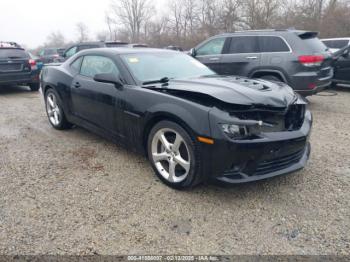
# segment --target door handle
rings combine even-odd
[[[74,85],[75,88],[77,88],[81,87],[80,83],[78,82],[77,81]]]
[[[217,57],[213,57],[215,58],[211,58],[208,60],[213,61],[219,61],[221,59]]]
[[[247,59],[252,60],[256,60],[259,58],[256,56],[249,56],[247,57],[245,58]]]

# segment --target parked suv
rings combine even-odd
[[[39,72],[36,61],[30,57],[28,53],[24,49],[13,43],[7,43],[1,42],[0,47],[0,85],[6,85],[23,84],[28,85],[32,91],[38,91],[39,87]]]
[[[73,45],[67,48],[63,54],[63,56],[65,60],[74,55],[80,51],[88,49],[96,48],[111,47],[126,47],[130,44],[126,42],[116,41],[112,41],[114,42],[84,42]]]
[[[215,36],[207,40],[191,50],[191,55],[212,69],[217,73],[223,75],[236,75],[247,76],[253,78],[262,78],[268,80],[285,82],[289,85],[296,91],[305,96],[315,94],[330,85],[333,75],[332,60],[332,56],[325,45],[317,38],[318,32],[311,32],[295,30],[260,30],[258,31],[246,31],[224,34]]]

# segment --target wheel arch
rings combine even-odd
[[[148,155],[147,150],[147,144],[149,135],[153,127],[157,124],[162,121],[170,121],[175,123],[179,125],[187,132],[188,132],[191,137],[195,137],[195,132],[191,126],[182,119],[176,115],[172,113],[168,112],[159,112],[155,114],[153,114],[148,118],[144,126],[143,131],[143,135],[142,140],[144,152],[145,152],[146,156]]]
[[[258,78],[263,76],[270,75],[277,77],[283,82],[288,84],[289,81],[288,80],[286,76],[286,74],[279,70],[271,69],[258,69],[260,70],[256,70],[250,73],[249,76],[251,78]]]

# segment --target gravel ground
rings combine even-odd
[[[191,191],[179,192],[169,189],[157,180],[146,160],[80,128],[62,132],[49,127],[40,93],[29,92],[26,88],[0,88],[0,254],[177,254],[350,254],[350,95],[350,91],[338,89],[338,96],[314,96],[309,99],[315,120],[312,138],[313,151],[307,168],[295,174],[244,185],[224,187],[213,185],[203,185]]]

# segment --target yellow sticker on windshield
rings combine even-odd
[[[132,63],[138,63],[139,61],[139,59],[135,57],[131,57],[133,58],[129,58],[129,62]]]

